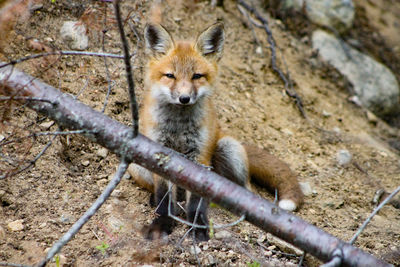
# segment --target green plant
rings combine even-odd
[[[60,257],[58,254],[54,256],[55,264],[56,262],[56,267],[60,267]]]
[[[252,263],[248,262],[246,263],[248,267],[260,267],[261,265],[259,262],[255,261],[251,262]]]
[[[211,240],[214,236],[214,234],[213,221],[211,218],[209,221],[209,236]]]
[[[109,244],[108,244],[103,241],[102,244],[95,247],[96,249],[100,250],[100,252],[104,255],[106,251],[109,247]]]

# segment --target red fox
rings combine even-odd
[[[147,51],[150,57],[145,78],[145,87],[146,91],[140,113],[142,133],[151,139],[182,154],[188,158],[201,164],[212,167],[213,171],[231,180],[240,185],[250,189],[250,177],[263,186],[272,189],[277,189],[279,196],[279,206],[286,210],[292,211],[296,209],[302,204],[303,198],[296,176],[285,163],[265,151],[254,146],[245,145],[221,132],[212,100],[213,84],[217,74],[217,64],[222,55],[225,37],[223,24],[217,23],[209,27],[200,34],[194,43],[186,41],[175,41],[166,29],[159,24],[151,23],[146,26],[144,34]],[[168,215],[168,197],[165,197],[169,189],[167,180],[136,165],[131,165],[130,172],[138,184],[154,193],[157,217],[145,230],[145,236],[150,239],[156,239],[164,237],[172,232],[174,221]],[[197,224],[208,225],[207,212],[208,203],[205,199],[198,208],[200,199],[198,195],[186,191],[186,212],[188,221],[193,222],[197,210]],[[195,237],[199,240],[205,240],[209,238],[207,229],[195,229]],[[177,197],[177,189],[172,189],[174,204]],[[176,213],[176,208],[173,204],[169,209]]]

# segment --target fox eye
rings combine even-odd
[[[175,79],[175,78],[174,74],[170,73],[167,73],[163,75],[166,76],[166,77],[171,79]]]
[[[194,75],[193,73],[192,79],[194,80],[199,79],[205,76],[204,74],[195,73]]]

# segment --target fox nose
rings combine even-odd
[[[185,94],[184,94],[180,96],[179,99],[180,103],[183,104],[188,104],[190,101],[190,96]]]

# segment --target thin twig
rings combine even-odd
[[[0,146],[8,145],[9,144],[19,142],[23,140],[23,139],[32,138],[32,137],[34,138],[40,136],[44,136],[61,135],[80,134],[90,133],[88,131],[84,130],[77,130],[75,131],[56,131],[52,132],[52,131],[43,132],[33,133],[29,135],[11,140],[6,141],[4,142],[0,142]]]
[[[356,233],[349,242],[351,244],[353,244],[361,233],[366,227],[367,225],[371,220],[379,211],[382,207],[388,203],[399,191],[400,193],[400,186],[394,191],[377,207],[375,209],[370,215],[364,222],[361,227],[360,227]]]
[[[128,41],[127,41],[123,26],[119,4],[121,0],[115,0],[114,5],[115,13],[120,34],[122,44],[124,53],[124,58],[128,88],[130,99],[130,103],[132,115],[133,125],[133,137],[136,137],[139,132],[139,128],[138,121],[139,120],[138,109],[135,94],[135,86],[132,73],[132,67],[130,61],[130,57]]]
[[[210,226],[195,224],[192,223],[186,220],[184,220],[172,214],[169,214],[170,217],[178,221],[179,222],[195,228],[199,228],[204,229],[210,228]],[[218,229],[231,227],[236,225],[243,221],[246,218],[245,215],[242,215],[239,219],[231,223],[221,225],[217,225],[213,226],[213,229]]]
[[[55,55],[64,55],[85,56],[90,56],[103,57],[118,58],[122,59],[123,57],[122,55],[107,53],[90,52],[80,51],[52,51],[54,52],[49,52],[31,55],[14,60],[10,60],[12,61],[6,63],[0,64],[0,68],[2,68],[11,65],[15,65],[25,61],[42,57],[50,56]]]
[[[42,150],[42,151],[38,153],[34,159],[29,162],[29,164],[22,168],[14,172],[5,174],[4,175],[0,175],[0,179],[3,179],[10,176],[16,175],[24,171],[33,166],[36,162],[47,150],[50,147],[57,136],[56,134],[46,145]]]
[[[38,266],[41,267],[45,266],[47,262],[51,259],[60,251],[62,247],[70,241],[74,236],[83,226],[97,211],[105,202],[109,197],[113,191],[120,182],[129,164],[130,163],[124,160],[126,159],[122,159],[118,167],[118,169],[113,178],[98,198],[79,220],[68,230],[68,232],[63,235],[52,247],[47,254],[45,258]]]
[[[307,253],[304,251],[303,252],[303,253],[301,257],[300,258],[298,265],[298,267],[301,267],[304,261],[305,257]]]
[[[303,108],[303,104],[301,99],[299,95],[295,91],[291,82],[290,78],[287,78],[288,74],[285,75],[276,64],[276,47],[274,39],[267,20],[262,16],[258,12],[255,8],[251,6],[242,0],[237,0],[238,4],[242,6],[249,11],[255,15],[257,19],[261,21],[263,25],[263,28],[267,34],[267,40],[270,46],[271,56],[271,64],[272,68],[279,76],[284,83],[286,93],[295,100],[296,105],[304,118],[307,118],[306,114]]]

